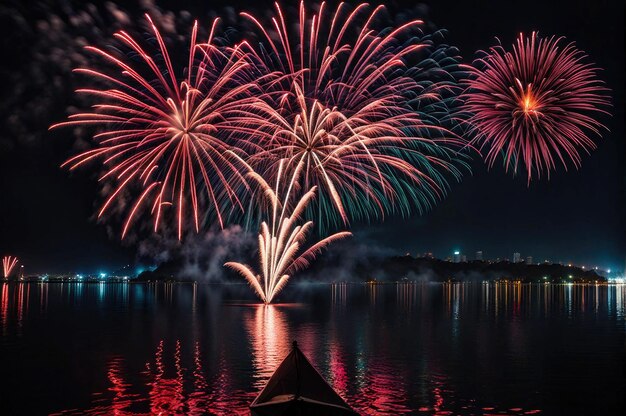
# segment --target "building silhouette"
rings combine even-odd
[[[461,255],[460,251],[454,251],[453,256],[453,262],[456,263],[460,263],[461,259]]]

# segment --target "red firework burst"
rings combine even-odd
[[[114,185],[97,216],[103,216],[118,199],[127,210],[122,232],[123,239],[131,224],[141,210],[147,208],[153,217],[155,232],[167,210],[175,214],[179,240],[182,236],[185,217],[191,217],[197,232],[204,207],[215,214],[220,225],[224,226],[224,215],[229,210],[242,207],[239,195],[246,184],[231,145],[226,143],[226,136],[246,134],[246,116],[255,110],[256,101],[251,92],[255,85],[246,78],[246,55],[238,49],[214,46],[214,34],[218,20],[214,20],[207,43],[196,43],[197,22],[193,25],[186,76],[178,78],[164,40],[150,18],[146,16],[158,45],[155,58],[124,30],[114,36],[131,51],[130,56],[120,57],[96,47],[86,47],[119,70],[118,74],[108,74],[94,69],[80,68],[75,70],[105,84],[105,87],[82,89],[76,92],[90,95],[96,102],[92,112],[70,115],[69,121],[51,126],[95,125],[100,129],[94,137],[98,147],[74,156],[63,164],[72,170],[93,160],[100,160],[105,170],[100,180],[112,180]],[[138,198],[125,197],[125,191]]]
[[[15,257],[11,256],[4,256],[2,261],[3,265],[3,274],[4,278],[8,278],[11,274],[12,271],[17,264],[19,260]]]
[[[581,151],[588,153],[597,147],[588,133],[599,136],[604,125],[594,117],[608,112],[604,109],[610,105],[607,89],[597,76],[598,69],[592,64],[586,62],[587,56],[572,43],[566,44],[563,37],[540,38],[534,31],[530,37],[520,34],[511,51],[507,51],[501,46],[494,46],[481,58],[476,60],[467,89],[463,95],[466,109],[471,114],[469,121],[476,135],[474,142],[480,145],[481,150],[486,150],[485,158],[490,168],[502,154],[506,171],[512,168],[515,173],[521,160],[526,169],[529,183],[535,174],[539,178],[545,173],[549,176],[559,160],[566,171],[570,163],[577,168],[581,165]]]

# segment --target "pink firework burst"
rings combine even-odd
[[[286,187],[299,186],[301,194],[316,186],[318,198],[309,204],[306,217],[316,217],[320,229],[341,227],[353,220],[381,218],[388,213],[408,214],[413,210],[424,211],[445,195],[447,188],[447,176],[460,177],[462,160],[455,150],[467,144],[444,126],[444,119],[450,120],[451,93],[457,89],[455,73],[459,68],[455,49],[435,41],[442,34],[423,35],[421,20],[412,20],[402,24],[388,24],[384,6],[371,7],[364,3],[352,7],[342,2],[335,8],[322,2],[316,12],[300,2],[297,17],[284,12],[278,3],[269,19],[258,18],[248,13],[241,14],[252,23],[251,33],[257,33],[257,42],[250,42],[250,57],[260,72],[275,75],[273,82],[266,84],[264,99],[275,110],[266,117],[276,125],[270,132],[271,140],[256,144],[248,161],[269,180],[275,180],[278,164],[285,161],[285,176],[295,178],[293,172],[304,166],[297,185],[292,179],[284,182]]]
[[[13,270],[18,263],[18,261],[17,257],[9,256],[4,256],[2,261],[3,269],[3,276],[4,278],[8,278],[11,274]]]
[[[499,45],[492,48],[476,61],[463,98],[470,117],[469,122],[476,135],[473,141],[484,151],[489,168],[502,155],[505,169],[517,172],[520,161],[525,166],[529,184],[533,177],[541,178],[544,173],[549,177],[551,171],[556,169],[558,162],[567,170],[569,164],[577,168],[581,165],[581,151],[588,153],[597,147],[590,135],[600,136],[600,131],[606,127],[594,117],[609,113],[604,109],[610,105],[608,90],[597,76],[598,69],[592,63],[586,63],[587,56],[572,43],[566,44],[563,37],[540,38],[534,31],[529,38],[521,33],[510,51]]]
[[[117,200],[126,211],[121,238],[126,235],[131,224],[143,212],[148,211],[153,218],[154,230],[158,230],[164,216],[175,218],[179,240],[182,236],[185,223],[191,222],[197,232],[200,226],[201,217],[207,213],[213,213],[222,228],[227,215],[235,209],[243,210],[240,197],[247,185],[228,139],[231,135],[243,135],[247,132],[246,121],[257,105],[252,91],[255,85],[248,76],[246,54],[236,47],[228,48],[214,45],[217,18],[213,23],[206,43],[197,43],[197,21],[193,26],[186,71],[176,70],[165,42],[152,20],[146,15],[157,44],[153,55],[123,30],[114,35],[130,52],[126,57],[90,45],[87,49],[118,70],[110,73],[88,68],[74,70],[91,78],[102,87],[80,89],[77,93],[88,94],[95,102],[92,111],[71,115],[68,121],[50,127],[92,125],[99,129],[94,136],[95,148],[76,155],[63,164],[72,170],[82,165],[99,161],[105,172],[99,180],[114,183],[98,215],[103,216]]]

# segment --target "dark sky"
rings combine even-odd
[[[533,257],[623,269],[626,251],[624,214],[625,210],[624,79],[624,1],[446,1],[427,2],[430,19],[438,27],[448,29],[448,42],[459,47],[465,62],[472,62],[475,51],[494,45],[496,35],[508,46],[519,32],[537,30],[544,35],[563,35],[577,43],[603,71],[602,77],[613,91],[613,118],[604,120],[610,131],[598,143],[598,149],[584,158],[581,170],[553,173],[550,181],[533,182],[528,188],[524,175],[514,178],[498,167],[488,172],[480,160],[472,162],[473,175],[454,185],[448,197],[426,215],[408,219],[392,218],[381,224],[355,227],[356,237],[401,252],[432,251],[443,258],[454,249],[460,249],[472,258],[475,250],[483,250],[487,258],[511,257],[514,250]],[[73,10],[86,10],[95,15],[108,13],[104,2],[90,8],[80,2],[28,2],[29,6],[9,1],[0,6],[0,23],[7,42],[3,42],[0,69],[4,84],[0,107],[0,255],[16,254],[30,271],[93,271],[132,262],[136,256],[136,247],[122,245],[116,237],[110,237],[106,227],[92,220],[99,191],[87,169],[76,175],[59,169],[59,164],[75,151],[75,138],[68,134],[48,134],[46,127],[63,118],[72,102],[72,76],[68,69],[81,59],[68,52],[82,35],[90,43],[107,37],[107,18],[85,33],[72,29],[41,27],[41,20],[54,21],[50,15],[71,16]],[[203,22],[208,9],[197,10],[180,2],[156,2],[160,9],[189,10]],[[126,4],[122,8],[138,16],[141,7]],[[227,2],[239,10],[247,9],[246,3]],[[390,9],[401,9],[405,4],[397,1]],[[260,7],[267,2],[256,0],[253,5]]]

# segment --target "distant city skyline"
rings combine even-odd
[[[507,261],[515,263],[515,254],[519,254],[519,262],[527,264],[541,264],[545,263],[575,266],[590,270],[592,269],[599,270],[614,274],[623,274],[626,270],[625,266],[588,262],[581,262],[571,259],[564,259],[536,256],[514,251],[507,255],[491,255],[484,250],[472,250],[464,251],[453,246],[447,251],[438,252],[431,250],[395,252],[395,255],[406,255],[446,260],[457,263],[476,261],[492,262],[497,261]],[[62,275],[101,275],[105,274],[124,275],[132,275],[137,274],[144,270],[156,267],[156,263],[148,266],[143,262],[136,263],[132,261],[125,264],[119,264],[101,259],[98,267],[72,266],[62,269],[56,265],[31,267],[27,264],[20,263],[20,274],[26,276],[50,273]],[[394,255],[392,251],[386,251],[387,255]]]
[[[436,258],[444,260],[447,259],[452,262],[458,263],[468,261],[509,261],[513,263],[538,264],[546,263],[568,265],[590,269],[601,270],[614,273],[617,272],[622,273],[626,271],[626,267],[611,265],[589,262],[585,263],[570,259],[560,259],[530,255],[514,251],[508,256],[490,256],[482,250],[475,251],[473,257],[469,255],[470,253],[453,247],[448,253],[439,253],[429,250],[425,251],[407,252],[407,254],[418,257]]]

